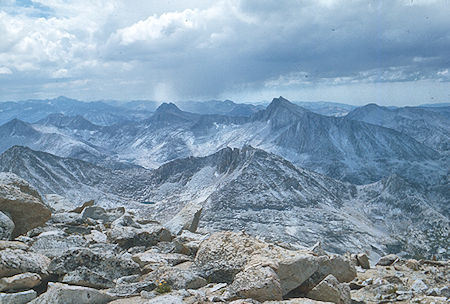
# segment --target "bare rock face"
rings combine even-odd
[[[395,261],[399,260],[399,257],[393,254],[389,254],[389,255],[384,256],[380,258],[376,265],[384,266],[388,266],[392,265]]]
[[[190,203],[185,206],[179,213],[168,222],[164,225],[172,234],[177,235],[181,234],[182,230],[187,230],[191,232],[195,232],[197,230],[202,210],[201,206],[196,204]]]
[[[235,275],[240,272],[255,253],[264,248],[267,248],[268,244],[258,240],[244,233],[222,232],[212,234],[207,240],[202,242],[195,258],[195,263],[204,273],[206,277],[215,282],[224,282],[231,283]]]
[[[228,291],[231,293],[231,297],[235,296],[237,298],[251,298],[259,301],[278,300],[282,300],[283,292],[281,287],[280,280],[274,269],[268,266],[258,265],[252,265],[237,274]]]
[[[207,281],[196,273],[194,269],[183,269],[178,267],[162,266],[145,276],[145,280],[155,281],[160,280],[158,281],[165,280],[174,289],[197,289],[207,285]]]
[[[30,289],[40,284],[41,280],[41,276],[35,273],[23,273],[11,277],[7,277],[0,279],[0,291],[8,291],[23,290]]]
[[[150,250],[145,252],[136,254],[132,256],[132,260],[138,264],[143,267],[149,264],[156,264],[169,265],[174,266],[186,262],[191,261],[190,257],[182,254],[174,253],[160,253]]]
[[[359,254],[357,254],[356,257],[359,267],[360,266],[364,269],[370,269],[370,264],[369,259],[367,255],[363,253]]]
[[[66,250],[79,247],[78,248],[86,246],[87,242],[84,238],[78,235],[66,235],[63,231],[57,230],[44,232],[35,237],[33,242],[30,248],[31,251],[36,252],[51,258],[57,257],[62,255]]]
[[[14,223],[10,217],[6,214],[0,211],[0,240],[8,240],[10,239],[14,229],[15,229],[15,227]]]
[[[40,196],[36,190],[31,187],[28,183],[11,173],[6,173],[2,172],[0,175],[0,211],[8,213],[15,225],[15,227],[11,235],[12,238],[19,236],[36,227],[43,225],[51,216],[51,212],[49,208],[44,205]]]
[[[352,281],[357,275],[356,269],[355,268],[350,260],[342,256],[336,255],[330,256],[320,256],[318,259],[318,265],[317,270],[294,291],[294,295],[302,294],[306,294],[329,275],[331,274],[335,278],[341,283],[348,282]]]
[[[244,233],[219,232],[214,234],[208,239],[202,242],[196,256],[195,261],[196,266],[203,271],[204,276],[214,282],[226,282],[230,283],[236,280],[236,275],[251,266],[270,266],[274,271],[280,283],[282,296],[290,295],[295,292],[305,293],[313,288],[328,275],[332,274],[338,277],[339,282],[349,282],[356,276],[356,271],[349,261],[337,256],[320,256],[308,251],[290,250],[271,244],[260,241]],[[305,285],[305,290],[298,290]],[[260,284],[258,282],[248,283],[249,284]],[[245,276],[245,272],[239,276]]]
[[[16,249],[12,250],[10,249],[0,250],[0,278],[11,276],[22,273],[29,272],[40,274],[42,276],[48,275],[48,267],[51,261],[47,257],[39,254],[30,252],[26,252],[22,250]]]
[[[63,255],[52,260],[49,266],[49,270],[51,273],[63,276],[63,282],[82,286],[97,288],[108,288],[115,287],[114,280],[121,277],[139,273],[139,265],[128,258],[112,254],[95,252],[87,248],[67,250]]]
[[[113,300],[113,297],[99,290],[94,289],[85,287],[75,286],[68,285],[59,283],[49,283],[48,291],[29,303],[34,304],[45,304],[49,303],[56,304],[100,304],[107,303]]]
[[[316,286],[312,290],[308,292],[307,297],[315,300],[326,301],[338,304],[351,304],[350,288],[347,285],[339,283],[339,282],[334,276],[330,274]]]
[[[18,241],[1,241],[0,239],[0,250],[9,249],[13,249],[28,250],[29,246],[26,244],[22,242]]]
[[[29,302],[37,297],[37,295],[36,291],[32,290],[26,290],[28,291],[24,291],[15,293],[0,293],[0,303],[5,304],[22,304],[29,303]]]
[[[144,246],[146,247],[153,246],[162,241],[171,241],[172,237],[171,232],[158,223],[138,224],[130,215],[124,215],[111,223],[111,229],[109,230],[107,235],[110,242],[115,243],[126,249],[137,246]]]

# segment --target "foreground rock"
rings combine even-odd
[[[66,251],[70,249],[86,247],[87,242],[82,236],[76,235],[70,235],[60,230],[53,230],[51,231],[44,232],[35,237],[32,244],[30,248],[31,251],[36,252],[51,258],[57,257],[62,255]]]
[[[77,286],[73,286],[59,283],[49,283],[47,292],[30,302],[30,303],[35,304],[95,304],[100,304],[107,303],[113,300],[114,298],[101,291],[95,289]]]
[[[50,209],[44,205],[40,196],[36,190],[31,187],[28,183],[11,173],[0,172],[0,210],[7,213],[14,223],[15,227],[11,235],[12,238],[25,233],[33,228],[43,225],[50,217],[51,213]]]
[[[194,233],[197,229],[202,211],[202,207],[199,205],[191,203],[186,205],[181,211],[168,222],[164,225],[172,234],[177,235],[181,234],[182,230],[187,230]]]
[[[276,273],[276,269],[271,268],[269,265],[265,266],[260,264],[258,265],[252,265],[246,268],[235,276],[234,280],[228,291],[230,294],[227,298],[251,298],[259,301],[276,300],[282,300],[283,295],[283,291],[281,286],[280,279]]]
[[[27,252],[22,250],[16,249],[12,250],[10,249],[0,250],[0,278],[28,272],[36,273],[42,276],[48,276],[48,267],[51,261],[46,257],[36,253]]]
[[[0,303],[5,304],[23,304],[28,303],[37,297],[37,295],[36,291],[32,290],[28,290],[26,291],[14,293],[0,293]]]
[[[0,240],[8,240],[10,239],[15,227],[14,223],[10,217],[6,214],[5,213],[0,211]]]
[[[383,266],[389,266],[391,265],[398,260],[399,260],[399,257],[393,254],[389,254],[389,255],[384,256],[378,261],[376,265]]]
[[[329,275],[310,291],[307,293],[307,297],[315,300],[324,301],[328,301],[333,303],[342,304],[351,304],[350,288],[345,284],[341,284],[333,275]]]
[[[49,271],[54,274],[61,276],[62,282],[71,284],[96,288],[109,288],[115,286],[114,280],[121,277],[140,273],[139,266],[129,258],[115,255],[111,253],[105,253],[95,252],[86,248],[81,249],[66,250],[65,254],[52,260],[49,266]]]
[[[168,230],[158,223],[139,224],[133,219],[131,215],[125,215],[111,223],[111,228],[108,232],[108,239],[112,242],[117,244],[123,248],[127,249],[132,247],[141,246],[148,247],[153,246],[160,242],[167,241],[171,241],[173,237]]]
[[[55,212],[44,226],[35,228],[11,241],[0,240],[0,292],[0,303],[109,303],[195,303],[266,304],[335,303],[348,304],[353,299],[357,303],[371,303],[389,302],[412,303],[417,300],[423,303],[444,303],[449,295],[449,289],[446,285],[450,280],[447,262],[431,261],[403,260],[396,256],[383,258],[385,266],[378,265],[371,269],[365,254],[354,255],[348,254],[350,258],[327,254],[318,243],[309,250],[295,250],[286,245],[268,243],[242,232],[218,232],[211,234],[194,231],[200,214],[193,207],[176,221],[186,223],[171,230],[150,218],[139,218],[132,212],[122,208],[106,209],[88,203],[74,212]]]
[[[200,268],[208,279],[214,282],[224,282],[231,283],[237,278],[241,281],[245,281],[245,277],[256,279],[257,278],[270,282],[265,288],[275,292],[275,296],[264,299],[271,300],[275,297],[280,298],[276,290],[278,280],[281,290],[281,295],[297,296],[306,293],[322,281],[327,275],[332,274],[341,282],[351,281],[356,275],[356,271],[349,261],[339,256],[318,256],[312,252],[288,250],[281,247],[263,242],[244,233],[220,232],[214,234],[202,243],[198,251],[195,261],[196,266]],[[252,293],[260,288],[256,286],[248,286]],[[245,291],[234,291],[245,295]],[[296,291],[301,287],[301,292]],[[246,281],[249,285],[253,283]],[[272,271],[275,276],[271,275]]]
[[[187,269],[183,269],[183,267],[178,267],[162,266],[144,277],[144,280],[149,280],[154,282],[163,280],[167,282],[173,289],[198,289],[207,285],[207,281],[194,269],[188,267]]]
[[[7,277],[0,279],[0,291],[7,291],[12,292],[10,291],[25,290],[30,289],[40,284],[41,282],[41,276],[35,273],[23,273],[11,277]]]
[[[432,303],[441,304],[450,302],[450,289],[447,284],[450,280],[450,265],[448,261],[407,260],[396,257],[390,257],[388,262],[382,264],[390,264],[387,266],[378,265],[368,270],[363,270],[358,273],[358,277],[350,283],[351,290],[351,296],[354,301],[363,301],[368,304],[377,303],[388,303],[392,302],[401,303]],[[396,261],[393,264],[389,261]]]

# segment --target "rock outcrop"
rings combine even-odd
[[[3,212],[0,211],[0,240],[9,240],[15,228],[14,222],[12,220],[8,215]]]
[[[230,283],[237,279],[243,281],[246,276],[255,278],[259,277],[263,281],[271,281],[264,288],[275,288],[279,285],[281,294],[278,298],[293,293],[299,293],[295,291],[301,288],[302,293],[306,293],[322,281],[327,275],[331,274],[338,278],[339,282],[350,282],[356,275],[356,271],[349,261],[339,256],[318,256],[314,253],[309,251],[289,250],[276,245],[266,243],[244,233],[219,232],[214,234],[202,243],[196,256],[195,263],[208,279],[214,282],[225,282]],[[231,290],[242,294],[252,293],[259,286],[250,286],[251,292]],[[265,300],[273,300],[272,297]]]
[[[5,249],[0,251],[0,278],[28,272],[37,273],[42,276],[48,276],[48,267],[50,263],[50,259],[45,256],[36,253],[28,252],[23,250],[17,249]]]
[[[32,304],[50,304],[48,303],[57,304],[101,304],[111,302],[114,298],[101,291],[91,288],[77,286],[73,286],[59,283],[49,283],[48,290],[47,292],[30,302]]]
[[[199,223],[202,210],[202,206],[197,204],[190,203],[183,207],[183,209],[169,221],[165,223],[165,227],[168,228],[171,233],[175,235],[179,235],[183,230],[187,230],[192,232],[196,232]]]
[[[51,213],[50,209],[44,205],[40,196],[37,191],[30,186],[27,182],[11,173],[0,172],[0,211],[8,214],[14,223],[15,226],[11,236],[14,237],[25,233],[33,228],[43,225],[50,217]]]
[[[41,282],[41,276],[35,273],[22,273],[11,277],[7,277],[0,279],[0,291],[15,291],[19,290],[30,289],[40,284]]]
[[[97,252],[87,248],[80,249],[68,249],[62,256],[54,258],[49,265],[49,271],[62,277],[62,282],[77,285],[98,288],[107,288],[115,286],[114,280],[121,277],[139,273],[139,266],[129,258],[124,255],[118,256],[113,253],[103,252]]]

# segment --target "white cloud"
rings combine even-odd
[[[0,74],[12,74],[12,71],[7,67],[0,67]]]
[[[340,86],[358,83],[376,84],[384,82],[404,82],[424,80],[449,81],[447,52],[450,47],[450,6],[443,1],[408,0],[380,1],[305,0],[297,1],[222,0],[213,2],[206,0],[140,1],[136,0],[34,0],[26,8],[13,1],[3,1],[0,10],[0,69],[2,76],[2,98],[9,99],[48,92],[88,99],[103,98],[133,99],[138,98],[172,99],[213,98],[248,91],[298,89],[317,86]]]
[[[137,22],[131,26],[118,30],[117,35],[119,36],[121,44],[127,45],[137,41],[144,41],[155,40],[164,37],[168,37],[177,33],[178,32],[198,28],[198,18],[199,11],[188,9],[180,13],[176,12],[167,13],[160,16],[151,16],[145,20]]]

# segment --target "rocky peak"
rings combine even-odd
[[[156,109],[155,114],[160,113],[178,113],[183,112],[173,103],[163,103]]]
[[[255,114],[253,118],[256,120],[271,121],[272,127],[279,128],[294,123],[306,115],[313,113],[306,109],[292,103],[286,99],[281,96],[278,98],[274,98],[266,109]]]
[[[192,121],[198,117],[198,115],[180,110],[174,103],[162,103],[156,110],[151,118],[151,121],[164,125],[176,123],[183,123],[187,122]]]
[[[309,112],[308,110],[300,106],[296,105],[288,100],[281,96],[278,98],[274,98],[267,108],[267,110],[276,110],[281,109],[290,110],[294,112]]]
[[[31,127],[31,125],[23,121],[16,118],[15,118],[1,126],[0,127],[0,135],[2,135],[2,137],[15,136],[31,136],[36,134],[37,136],[38,132],[35,129]]]

